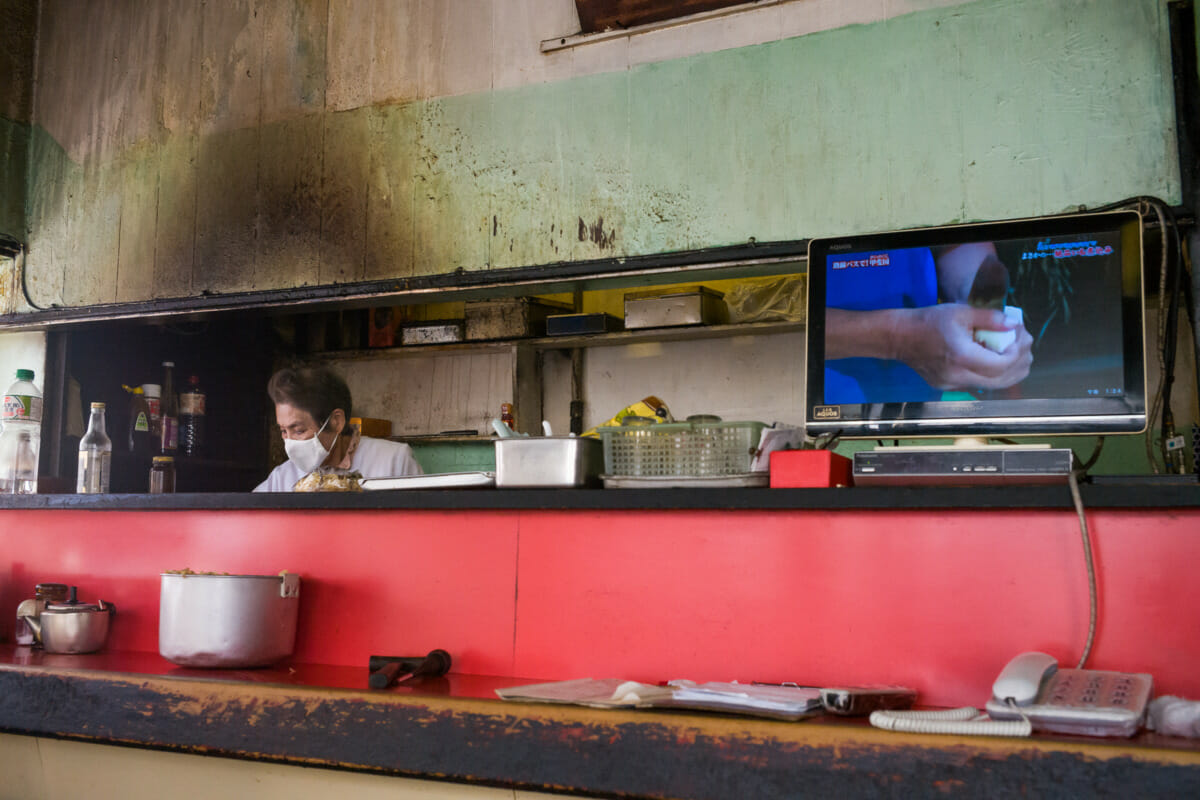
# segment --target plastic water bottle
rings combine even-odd
[[[27,369],[17,369],[16,381],[10,386],[3,399],[3,407],[0,417],[0,493],[15,494],[33,494],[37,492],[37,476],[40,445],[40,434],[43,398],[41,392],[33,383],[35,371]]]
[[[79,449],[76,493],[105,493],[109,492],[112,443],[106,433],[105,414],[105,404],[101,402],[92,402],[88,430],[80,442]]]

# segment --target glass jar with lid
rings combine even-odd
[[[175,458],[171,456],[155,456],[152,460],[152,465],[149,476],[149,493],[174,493],[176,485]]]

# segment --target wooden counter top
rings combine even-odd
[[[221,510],[359,509],[632,510],[722,509],[753,510],[808,509],[821,510],[856,509],[949,509],[1073,508],[1067,483],[1056,485],[953,487],[871,487],[792,489],[743,488],[691,489],[471,489],[380,491],[356,493],[187,493],[164,495],[134,494],[77,495],[73,494],[13,495],[4,497],[3,508],[20,509],[95,510]],[[1200,485],[1194,476],[1157,476],[1097,478],[1097,482],[1080,486],[1086,508],[1200,508]]]
[[[1200,790],[1200,745],[1147,733],[1129,741],[1053,736],[1015,739],[898,734],[873,729],[859,719],[821,718],[796,723],[688,712],[611,710],[501,702],[494,697],[494,688],[532,682],[525,679],[452,674],[417,686],[367,691],[365,668],[291,664],[257,671],[180,670],[152,653],[110,653],[87,656],[53,656],[0,645],[0,729],[11,732],[508,787],[581,792],[606,796],[703,798],[823,796],[901,793],[906,796],[1006,793],[1054,796],[1195,796]]]

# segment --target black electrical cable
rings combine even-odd
[[[37,311],[44,311],[49,309],[38,305],[32,300],[28,290],[28,285],[26,277],[26,252],[22,244],[18,253],[19,262],[18,271],[18,278],[23,296],[27,305]]]
[[[1139,195],[1092,209],[1096,212],[1135,207],[1141,212],[1152,210],[1157,218],[1160,230],[1161,248],[1159,280],[1159,309],[1157,353],[1160,370],[1160,380],[1153,398],[1148,398],[1146,442],[1147,457],[1153,472],[1159,472],[1158,462],[1153,452],[1154,420],[1161,415],[1159,451],[1165,468],[1170,468],[1171,461],[1165,446],[1173,429],[1173,415],[1170,411],[1170,396],[1174,381],[1175,354],[1178,331],[1178,304],[1180,295],[1186,295],[1185,300],[1191,314],[1194,303],[1189,294],[1182,289],[1183,244],[1174,213],[1166,202],[1158,197]],[[1176,268],[1172,270],[1171,248],[1175,254],[1174,264]]]
[[[1085,477],[1090,469],[1097,461],[1105,443],[1105,437],[1100,436],[1092,453],[1086,461],[1081,464],[1078,471],[1081,477]]]
[[[831,450],[836,446],[843,432],[839,430],[823,434],[814,441],[814,449],[821,450]]]
[[[1164,372],[1161,453],[1167,471],[1179,471],[1182,467],[1182,451],[1170,449],[1170,441],[1175,435],[1174,417],[1171,407],[1177,349],[1179,305],[1182,280],[1182,244],[1174,216],[1168,207],[1162,210],[1168,220],[1169,230],[1161,232],[1164,237],[1170,232],[1173,242],[1174,258],[1169,261],[1167,273],[1167,304],[1165,324],[1162,329],[1165,333],[1165,339],[1160,343],[1163,353]]]

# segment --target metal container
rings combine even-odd
[[[695,287],[666,294],[653,291],[626,294],[624,299],[625,329],[633,329],[727,323],[729,316],[723,293],[703,287]]]
[[[115,611],[115,606],[101,601],[97,604],[71,602],[47,604],[38,617],[25,617],[27,623],[31,627],[47,653],[64,654],[84,654],[96,652],[104,646],[109,631],[111,618]]]
[[[550,315],[567,313],[572,310],[570,305],[553,301],[522,297],[466,302],[464,308],[466,336],[467,340],[510,339],[545,335],[545,319]]]
[[[593,334],[613,332],[622,330],[624,326],[622,320],[610,314],[604,313],[583,313],[579,314],[551,315],[546,318],[546,336],[563,336]]]
[[[406,324],[401,330],[401,341],[403,345],[437,344],[459,342],[463,341],[464,335],[464,322],[460,320],[445,320]]]
[[[286,572],[280,575],[227,575],[180,573],[162,573],[160,591],[159,652],[164,658],[178,665],[194,667],[244,668],[267,666],[293,654],[298,611],[300,580],[298,575]]]
[[[495,440],[496,471],[496,487],[523,488],[569,488],[596,484],[603,467],[603,449],[599,439],[564,436],[499,438]]]

